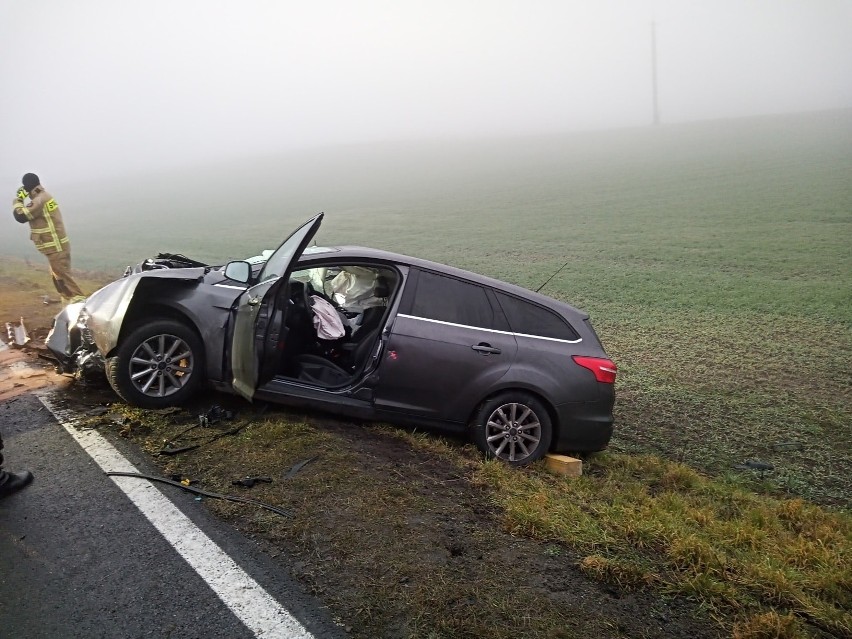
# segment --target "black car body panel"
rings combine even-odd
[[[515,358],[517,347],[514,337],[507,334],[499,335],[473,327],[450,325],[402,314],[398,314],[391,328],[386,355],[379,370],[382,382],[376,393],[376,407],[390,411],[414,412],[429,418],[462,423],[472,411],[471,398],[476,397],[479,389],[493,387],[506,374]],[[484,353],[473,350],[472,346],[486,344],[500,353]],[[443,399],[436,402],[436,396]]]

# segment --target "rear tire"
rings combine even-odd
[[[473,430],[473,439],[478,448],[489,458],[495,458],[515,466],[522,466],[540,459],[548,452],[552,437],[552,425],[549,413],[541,401],[531,394],[521,391],[509,391],[496,396],[484,402],[477,413]]]
[[[145,408],[158,409],[182,403],[194,393],[202,382],[204,367],[204,352],[202,342],[193,330],[179,321],[164,319],[140,325],[123,339],[114,356],[106,360],[106,373],[110,384],[117,394],[129,404]]]

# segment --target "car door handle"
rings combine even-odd
[[[493,347],[489,344],[485,343],[481,343],[479,344],[470,346],[472,349],[484,355],[493,354],[501,354],[501,349]]]
[[[260,298],[256,297],[252,298],[250,297],[248,300],[248,304],[251,306],[255,306],[260,303]]]

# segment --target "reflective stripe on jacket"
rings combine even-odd
[[[49,193],[39,186],[34,189],[32,194],[32,201],[29,207],[25,206],[20,202],[15,205],[14,210],[27,218],[31,231],[30,238],[37,249],[43,254],[48,254],[60,252],[66,249],[69,242],[58,205]]]

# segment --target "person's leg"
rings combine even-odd
[[[71,275],[71,260],[70,247],[66,246],[64,250],[60,252],[47,255],[53,280],[54,286],[64,301],[69,302],[80,301],[85,298],[84,294]]]
[[[10,473],[2,469],[3,461],[3,457],[2,452],[0,452],[0,498],[2,498],[17,492],[31,483],[33,479],[33,475],[28,470],[21,473]],[[0,451],[3,449],[2,435],[0,433]]]

